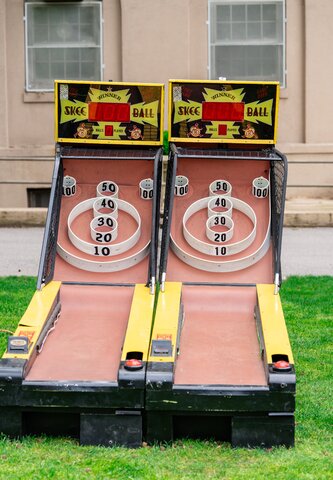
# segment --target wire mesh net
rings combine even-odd
[[[280,260],[282,237],[283,221],[285,201],[287,176],[286,163],[285,159],[281,158],[271,162],[271,188],[272,210],[272,235],[274,244],[275,262],[275,272],[280,274],[281,278],[281,264]]]
[[[60,209],[62,193],[63,171],[62,161],[60,163],[57,176],[55,180],[55,187],[51,193],[47,220],[44,237],[44,241],[42,253],[41,266],[42,270],[39,275],[38,283],[42,283],[46,284],[53,279],[57,243],[58,229],[59,225]]]

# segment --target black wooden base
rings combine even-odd
[[[294,415],[283,413],[240,415],[229,416],[228,414],[223,414],[203,412],[198,412],[194,415],[182,414],[179,412],[154,412],[146,412],[146,440],[150,443],[166,441],[172,441],[181,438],[212,439],[223,441],[230,442],[233,447],[260,447],[269,448],[273,446],[283,446],[290,447],[294,446]]]
[[[139,411],[121,411],[114,414],[81,414],[80,419],[80,443],[84,445],[120,446],[125,446],[131,448],[139,448],[142,444],[142,417]]]
[[[143,438],[142,427],[142,416],[141,411],[124,411],[120,410],[112,412],[81,411],[70,409],[65,410],[56,408],[38,409],[24,409],[7,407],[9,408],[0,408],[0,432],[12,438],[18,438],[22,436],[31,434],[36,435],[46,434],[52,436],[69,436],[79,439],[81,445],[120,446],[131,448],[141,447]]]

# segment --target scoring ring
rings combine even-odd
[[[174,190],[175,196],[185,196],[188,192],[189,184],[189,180],[186,176],[182,175],[177,175],[175,179],[175,188]]]
[[[153,197],[153,183],[154,185],[153,179],[149,178],[148,178],[140,181],[139,185],[139,189],[140,197],[141,198],[145,200],[151,200]]]
[[[94,256],[98,256],[102,254],[104,256],[114,256],[125,252],[134,246],[139,240],[141,233],[141,219],[139,214],[135,207],[126,201],[118,199],[118,208],[124,211],[133,217],[137,224],[137,227],[134,233],[127,239],[121,242],[103,248],[108,250],[101,251],[101,246],[93,243],[87,242],[79,238],[73,231],[71,226],[76,217],[82,213],[92,208],[92,207],[97,198],[92,198],[84,201],[75,206],[70,213],[67,220],[68,234],[69,238],[73,245],[81,251]]]
[[[109,180],[103,180],[97,185],[96,189],[96,193],[97,197],[111,197],[118,198],[119,189],[118,185],[114,182]]]
[[[116,219],[108,215],[102,215],[95,217],[91,220],[90,225],[90,232],[92,240],[96,242],[103,243],[109,243],[117,239],[118,233],[118,223]],[[97,229],[101,227],[106,227],[109,229],[102,231]]]
[[[269,190],[269,184],[270,184],[269,180],[264,177],[258,177],[253,180],[252,185],[252,193],[254,197],[262,199],[267,197]]]
[[[208,217],[219,215],[222,215],[232,217],[233,202],[231,198],[225,195],[219,195],[215,196],[209,197],[208,206],[207,204],[208,213]],[[215,210],[213,210],[217,208],[222,208],[226,210]]]
[[[107,197],[97,197],[94,202],[93,205],[93,213],[94,217],[100,216],[103,215],[107,215],[112,217],[116,219],[118,216],[118,204],[119,200],[109,196]],[[103,209],[108,211],[104,212],[106,211],[101,211]]]
[[[249,235],[240,241],[232,243],[220,248],[210,243],[200,240],[191,234],[188,229],[186,224],[190,217],[197,212],[207,207],[211,197],[206,197],[196,201],[188,207],[183,217],[183,235],[189,245],[196,250],[202,253],[212,256],[224,256],[233,255],[242,251],[249,247],[253,242],[255,238],[257,225],[257,220],[256,215],[251,206],[241,200],[234,197],[230,198],[234,208],[242,212],[251,220],[253,227]]]
[[[74,196],[76,192],[76,180],[75,178],[68,175],[67,175],[63,177],[62,191],[62,195],[67,197]]]
[[[232,185],[227,180],[223,179],[217,179],[219,180],[214,180],[209,186],[209,196],[223,195],[230,196],[231,196],[232,189]]]
[[[206,235],[209,240],[216,243],[223,243],[228,241],[232,238],[234,231],[234,223],[231,217],[224,215],[215,215],[209,217],[206,222]],[[220,226],[224,226],[228,229],[223,232],[219,232],[212,229],[211,227]]]

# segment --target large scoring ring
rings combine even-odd
[[[222,248],[220,248],[207,242],[200,240],[190,233],[186,225],[190,217],[197,212],[207,207],[212,197],[206,197],[196,201],[188,207],[183,217],[183,234],[186,240],[191,247],[200,252],[212,256],[224,256],[233,255],[242,251],[249,247],[253,243],[256,234],[257,220],[255,213],[251,206],[239,199],[233,197],[229,197],[232,203],[234,209],[241,211],[243,213],[251,220],[253,227],[249,235],[240,241],[226,245]]]
[[[92,208],[97,198],[90,198],[76,205],[69,214],[67,222],[68,232],[69,239],[76,248],[85,253],[95,256],[103,255],[104,256],[114,256],[125,252],[134,246],[140,238],[141,232],[141,219],[139,214],[135,207],[126,201],[119,199],[117,200],[118,208],[124,211],[133,217],[137,224],[137,227],[134,233],[127,239],[123,241],[107,247],[94,244],[94,243],[87,242],[79,238],[73,231],[71,226],[74,220],[82,213]],[[108,249],[107,255],[105,254],[106,250],[100,251],[103,247]]]

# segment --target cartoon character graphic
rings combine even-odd
[[[258,139],[258,136],[254,127],[251,123],[246,123],[246,125],[242,127],[244,134],[242,137],[248,139]]]
[[[91,138],[92,136],[92,130],[91,126],[86,124],[83,121],[82,124],[81,122],[77,128],[77,132],[74,135],[75,138],[85,139],[87,138]]]
[[[143,141],[143,137],[141,129],[136,125],[133,125],[133,126],[132,130],[129,130],[130,134],[130,136],[129,138],[133,140],[137,140],[142,139]]]
[[[199,123],[196,122],[192,127],[191,125],[189,132],[188,131],[187,137],[192,137],[196,138],[204,136],[201,133],[201,131],[204,129],[199,127]]]

